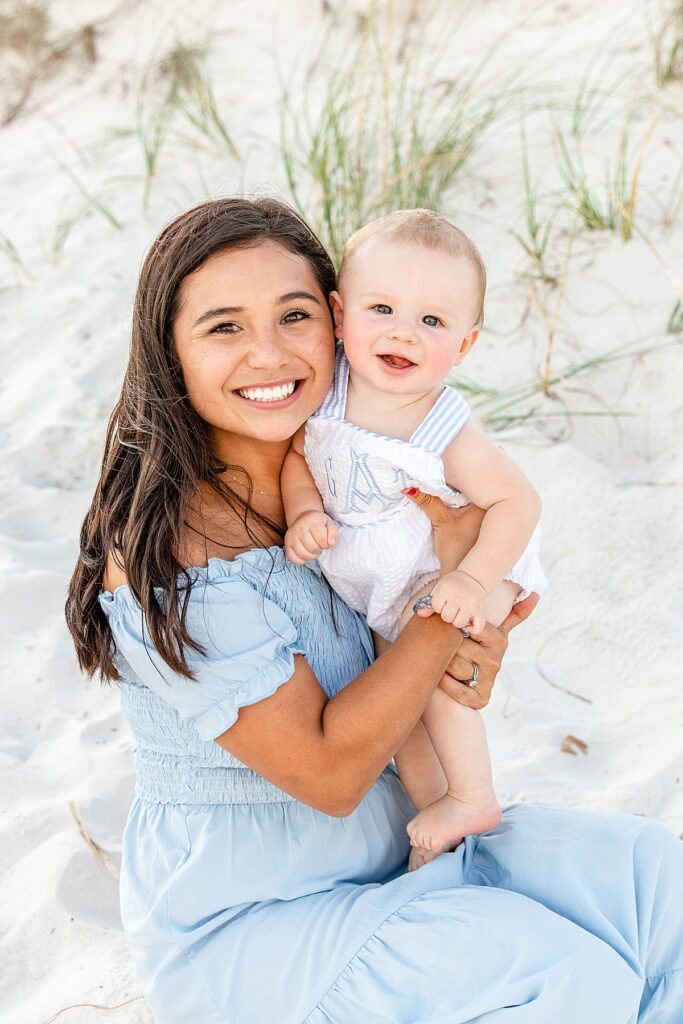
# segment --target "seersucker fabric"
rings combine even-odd
[[[641,818],[594,815],[548,807],[510,806],[496,831],[473,838],[415,872],[407,873],[409,845],[405,827],[415,811],[390,763],[351,814],[334,818],[294,799],[212,742],[234,724],[241,708],[266,699],[290,681],[297,657],[306,658],[330,698],[368,667],[373,651],[366,622],[333,594],[315,565],[293,566],[274,548],[247,552],[230,562],[214,558],[194,571],[186,623],[205,654],[187,653],[195,679],[178,676],[161,661],[149,640],[140,608],[127,586],[99,597],[115,641],[123,705],[132,732],[138,788],[124,831],[120,889],[121,915],[137,978],[158,1024],[548,1024],[633,1024],[675,1024],[683,998],[683,845],[662,827]],[[287,751],[292,739],[273,725],[272,741]]]
[[[466,496],[446,484],[442,455],[470,417],[470,407],[456,390],[445,385],[437,401],[408,441],[376,434],[345,420],[349,367],[341,341],[337,346],[333,383],[323,404],[306,423],[304,449],[306,460],[322,499],[325,511],[340,526],[336,545],[320,554],[317,560],[330,584],[350,606],[364,614],[371,628],[390,641],[396,638],[399,618],[414,593],[439,576],[439,563],[433,546],[431,522],[423,512],[401,492],[412,485],[456,508],[469,503]],[[540,529],[536,529],[524,553],[505,578],[521,586],[517,601],[546,588],[546,580],[539,559]]]

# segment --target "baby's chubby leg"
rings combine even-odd
[[[483,719],[478,711],[459,704],[437,688],[421,718],[447,781],[446,791],[420,811],[407,827],[411,845],[438,853],[454,848],[466,835],[489,831],[497,825],[500,819],[501,811],[494,792],[491,768]]]
[[[420,811],[439,800],[447,791],[448,785],[446,777],[424,725],[421,719],[403,745],[395,755],[395,762],[403,785],[415,808]],[[413,870],[439,855],[430,849],[417,847],[411,844],[409,870]]]
[[[430,850],[437,853],[453,848],[467,835],[488,831],[498,824],[501,811],[495,795],[483,720],[479,712],[458,704],[437,688],[421,719],[447,781],[447,791],[419,812],[407,827],[412,845],[425,861],[422,851]],[[508,614],[520,589],[515,584],[505,581],[486,599],[486,619],[498,626]],[[404,770],[409,773],[415,770],[415,764],[409,761]],[[403,771],[396,760],[403,779]]]

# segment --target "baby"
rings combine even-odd
[[[431,593],[425,604],[455,626],[477,635],[487,621],[500,625],[515,602],[543,589],[545,580],[538,558],[540,499],[521,471],[471,420],[468,405],[457,392],[441,383],[454,366],[461,363],[477,340],[482,323],[486,276],[480,253],[466,235],[439,214],[428,210],[398,211],[364,226],[349,239],[344,251],[337,292],[331,295],[338,344],[334,382],[323,404],[294,437],[282,471],[282,490],[288,527],[284,545],[289,560],[301,564],[316,557],[330,584],[351,606],[365,614],[379,646],[392,641],[410,616],[417,594]],[[395,756],[396,767],[418,813],[408,825],[411,870],[457,845],[464,836],[493,829],[501,817],[495,795],[484,727],[479,712],[459,704],[437,688],[415,730]],[[414,486],[457,507],[472,501],[486,511],[477,542],[454,572],[440,576],[428,517],[402,493]]]

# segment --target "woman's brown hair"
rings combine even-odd
[[[275,241],[308,261],[326,299],[336,286],[334,266],[320,241],[294,210],[276,199],[229,197],[206,202],[182,214],[165,227],[148,251],[140,275],[134,303],[130,355],[120,395],[108,423],[100,477],[80,533],[80,552],[69,587],[65,611],[80,667],[91,676],[98,671],[105,680],[117,679],[112,635],[98,601],[108,556],[112,551],[125,572],[130,590],[142,609],[150,640],[164,661],[175,671],[190,676],[184,649],[200,650],[185,626],[192,579],[178,559],[188,504],[201,482],[213,489],[240,516],[257,547],[250,518],[277,539],[282,539],[277,525],[251,508],[221,477],[227,469],[248,475],[241,467],[219,463],[210,446],[207,428],[190,404],[172,336],[181,282],[217,252]]]

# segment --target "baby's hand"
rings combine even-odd
[[[443,620],[459,628],[465,628],[473,635],[478,635],[483,630],[485,623],[484,604],[486,593],[484,587],[466,573],[456,570],[440,578],[436,583],[431,594],[433,611],[439,614]]]
[[[334,546],[338,536],[338,529],[333,520],[322,511],[314,510],[302,513],[287,530],[284,543],[287,558],[295,564],[303,564],[317,557],[321,552]]]

